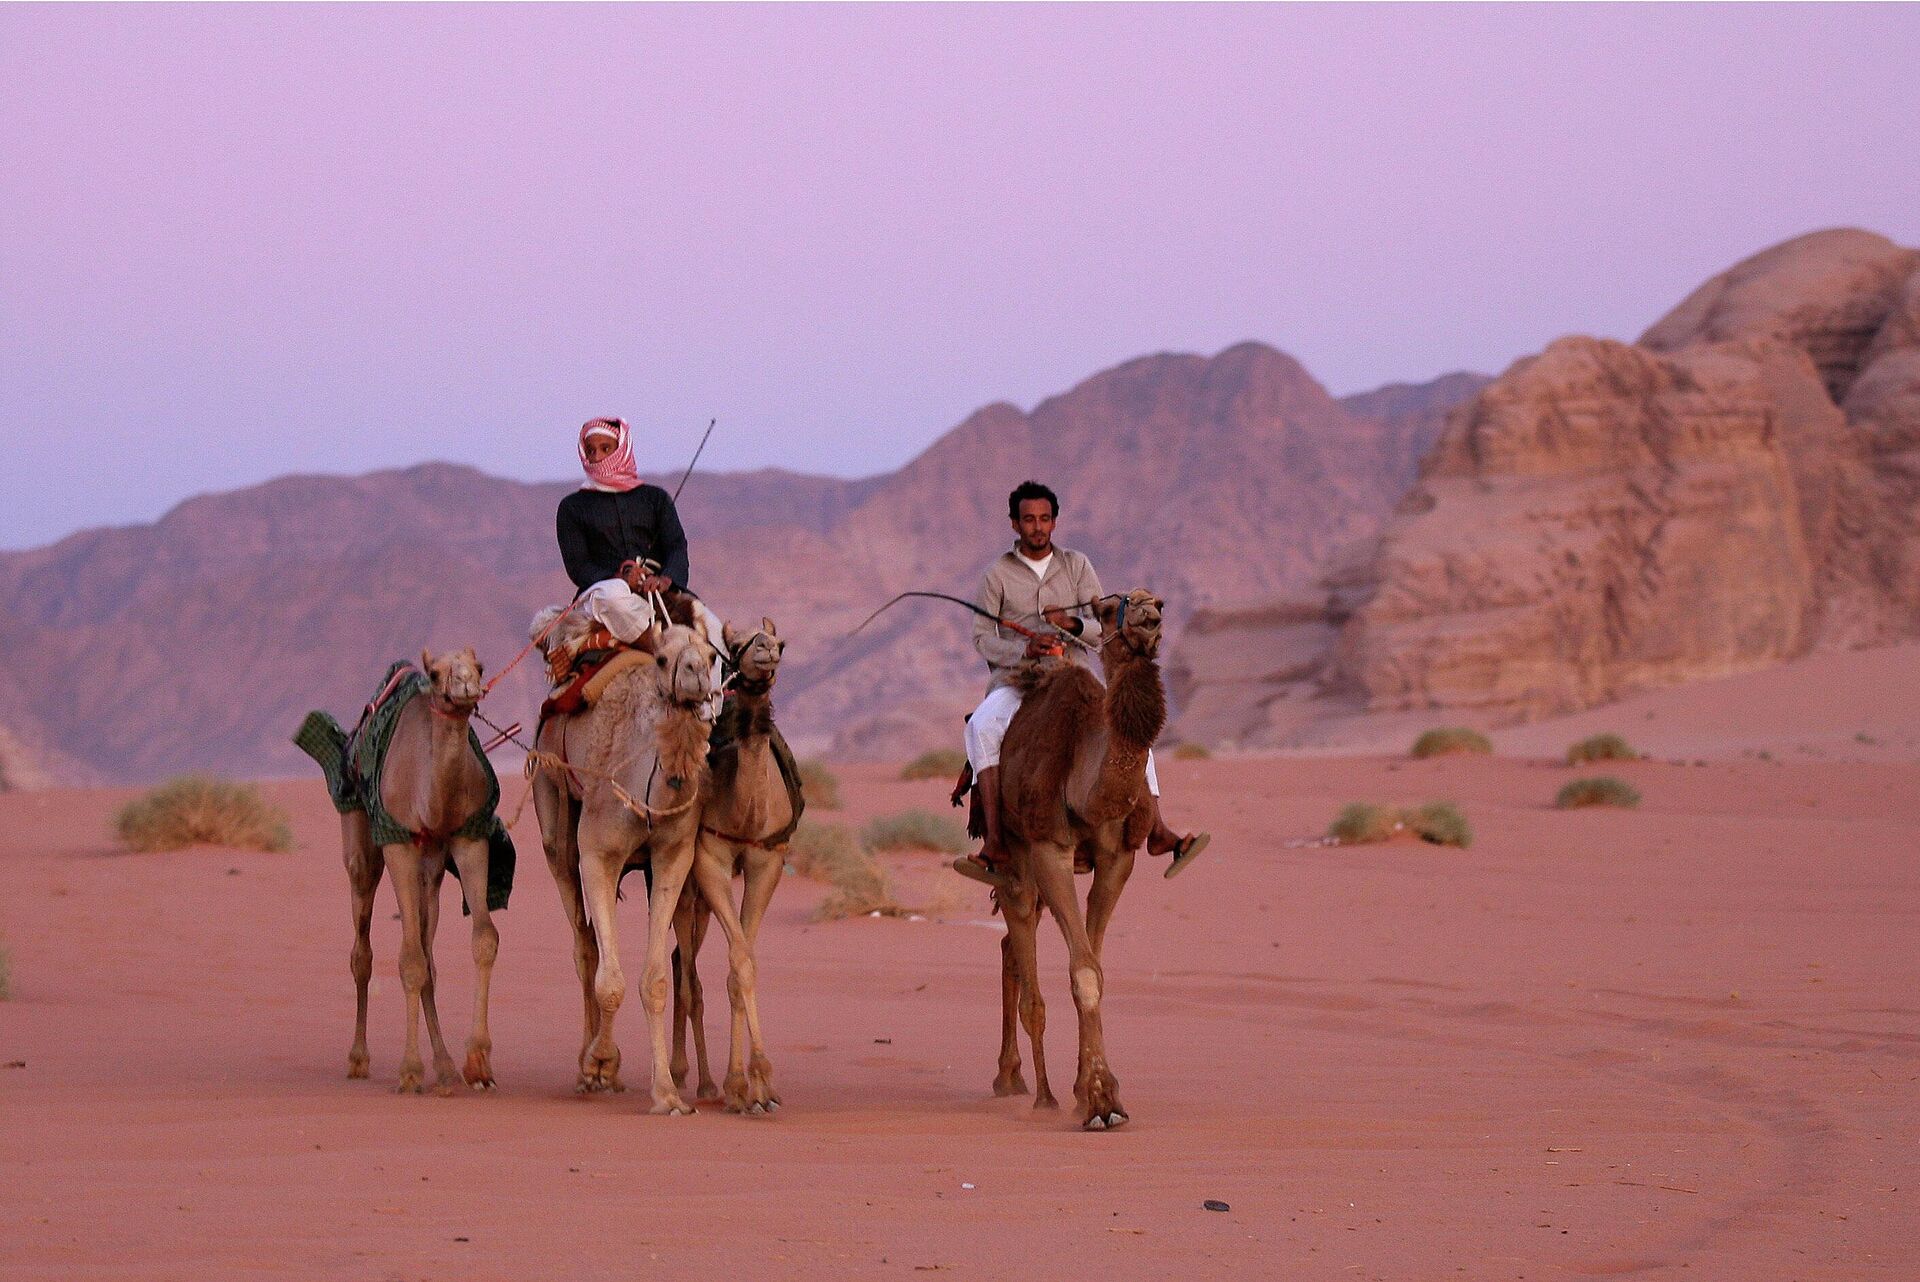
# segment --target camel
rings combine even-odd
[[[1037,937],[1040,906],[1050,910],[1066,940],[1072,992],[1079,1018],[1079,1054],[1074,1093],[1085,1129],[1105,1130],[1128,1121],[1106,1054],[1102,1016],[1104,935],[1153,817],[1145,780],[1146,753],[1164,726],[1167,705],[1156,658],[1164,603],[1141,588],[1106,599],[1095,608],[1106,638],[1099,649],[1106,685],[1084,668],[1055,661],[1029,665],[1016,675],[1026,693],[1002,746],[1002,826],[1013,860],[1013,885],[998,894],[1009,928],[1002,942],[1002,1040],[995,1094],[1025,1094],[1015,1023],[1016,1009],[1029,1037],[1037,1086],[1034,1109],[1055,1108],[1044,1060],[1045,1005],[1038,984]],[[1094,871],[1084,917],[1073,887],[1075,852],[1091,857]]]
[[[786,846],[805,803],[790,795],[776,755],[770,693],[784,647],[772,620],[762,617],[760,629],[742,636],[727,624],[722,633],[736,673],[717,728],[710,791],[703,805],[695,877],[730,896],[734,872],[743,872],[744,887],[739,915],[749,956],[754,956],[761,922],[783,872]],[[696,963],[707,930],[709,894],[683,891],[676,913],[676,995],[672,1073],[676,1085],[684,1085],[687,1076],[686,1031],[690,1026],[698,1065],[697,1099],[723,1098],[729,1111],[758,1114],[778,1109],[780,1101],[771,1084],[772,1067],[765,1054],[752,986],[741,986],[730,971],[728,990],[732,1015],[729,1062],[723,1095],[716,1090],[710,1073],[704,1029],[704,1001]]]
[[[695,629],[673,625],[659,637],[654,663],[629,668],[615,676],[594,705],[575,715],[546,722],[538,736],[534,792],[547,858],[575,935],[575,965],[582,985],[585,1025],[576,1089],[584,1093],[622,1089],[612,1023],[627,990],[618,952],[615,907],[620,875],[635,857],[650,861],[648,937],[640,994],[649,1016],[652,1047],[652,1113],[676,1116],[693,1112],[671,1081],[666,1016],[670,982],[668,933],[679,897],[694,865],[702,796],[707,786],[708,723],[700,715],[714,691],[714,651]],[[713,908],[729,939],[729,961],[750,1000],[753,978],[743,932],[723,890]]]
[[[448,1094],[462,1078],[476,1090],[493,1088],[488,1007],[491,974],[498,950],[498,932],[488,912],[489,846],[487,838],[455,835],[497,797],[497,783],[473,749],[469,720],[483,692],[480,661],[468,647],[435,657],[423,650],[420,661],[429,687],[399,710],[379,780],[379,801],[397,825],[418,835],[417,840],[375,844],[368,812],[359,808],[342,814],[343,854],[352,892],[355,937],[350,959],[357,990],[355,1037],[348,1058],[348,1077],[363,1078],[369,1074],[366,1028],[372,956],[369,934],[375,894],[385,868],[391,867],[402,927],[399,973],[407,1003],[407,1035],[397,1088],[402,1093],[422,1091],[423,1067],[419,1052],[418,1025],[423,1009],[440,1093]],[[438,924],[440,891],[449,858],[454,862],[472,919],[472,949],[476,972],[473,1017],[464,1067],[457,1075],[442,1036],[436,1007],[433,944]]]

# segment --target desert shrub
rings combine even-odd
[[[1415,759],[1456,754],[1491,754],[1492,744],[1483,733],[1463,727],[1444,727],[1426,731],[1417,738],[1411,748],[1411,754]]]
[[[890,880],[870,850],[866,849],[845,826],[803,820],[795,833],[788,852],[788,862],[798,874],[827,884],[832,889],[816,910],[818,920],[831,920],[878,911],[892,915],[902,911],[893,899]]]
[[[1635,808],[1640,804],[1641,796],[1637,790],[1624,781],[1612,776],[1601,776],[1570,781],[1558,791],[1554,804],[1561,809],[1600,806]]]
[[[1361,802],[1351,802],[1343,808],[1329,827],[1327,835],[1343,844],[1356,844],[1385,841],[1393,834],[1399,816],[1390,808]]]
[[[1569,766],[1590,762],[1611,760],[1626,761],[1640,760],[1641,755],[1630,746],[1622,736],[1612,733],[1603,733],[1582,740],[1570,746],[1567,752],[1567,762]]]
[[[798,762],[800,781],[803,797],[808,807],[827,810],[838,810],[841,803],[837,778],[823,761],[816,759],[805,759]]]
[[[864,844],[874,850],[929,850],[954,854],[965,853],[971,845],[964,826],[953,818],[923,809],[914,809],[878,817],[869,823],[862,834]]]
[[[122,807],[113,820],[117,834],[130,850],[142,852],[170,851],[200,844],[284,852],[291,847],[291,834],[284,811],[264,801],[256,787],[203,775],[191,775],[172,779]]]
[[[1210,759],[1212,755],[1209,749],[1204,744],[1193,742],[1182,742],[1174,747],[1172,755],[1175,760],[1205,760]]]
[[[906,764],[901,771],[900,778],[909,781],[929,779],[951,780],[957,777],[967,760],[965,753],[959,749],[943,748],[924,752]]]
[[[1472,835],[1470,827],[1464,815],[1455,803],[1435,801],[1404,812],[1401,820],[1423,840],[1430,843],[1465,848],[1471,845]]]

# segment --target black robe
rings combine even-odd
[[[622,561],[646,558],[660,563],[662,572],[677,588],[686,589],[688,574],[687,542],[672,499],[662,487],[644,483],[632,490],[618,493],[584,489],[574,491],[561,500],[556,517],[557,537],[566,572],[579,589],[616,576]]]

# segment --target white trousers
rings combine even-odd
[[[1007,729],[1021,702],[1021,694],[1012,687],[1003,685],[990,691],[967,720],[965,728],[965,747],[968,759],[977,777],[982,770],[999,766],[1001,746]],[[1158,797],[1160,793],[1153,757],[1149,749],[1146,762],[1146,783],[1151,795]]]

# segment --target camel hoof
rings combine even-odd
[[[1096,1115],[1088,1118],[1083,1124],[1084,1129],[1097,1131],[1106,1129],[1106,1121],[1101,1117]]]
[[[1056,1110],[1060,1107],[1057,1099],[1049,1093],[1043,1093],[1036,1097],[1032,1107],[1036,1111],[1051,1111]]]
[[[685,1116],[694,1114],[694,1110],[682,1100],[676,1096],[672,1096],[653,1104],[649,1111],[653,1115],[676,1116]]]
[[[996,1079],[993,1085],[993,1092],[996,1097],[1006,1097],[1029,1094],[1029,1088],[1022,1075],[1016,1072],[1010,1078],[1004,1077]]]
[[[477,1089],[490,1088],[493,1084],[493,1076],[490,1064],[490,1057],[482,1052],[469,1052],[460,1077],[469,1085]]]
[[[781,1107],[781,1101],[776,1097],[769,1096],[765,1104],[766,1111],[770,1114],[777,1112]]]
[[[399,1079],[395,1089],[397,1094],[422,1094],[424,1089],[422,1076],[417,1073],[411,1074],[403,1073]]]
[[[370,1063],[366,1057],[354,1057],[350,1056],[346,1076],[350,1079],[365,1079],[369,1077]]]
[[[719,1088],[709,1079],[702,1082],[698,1089],[696,1097],[698,1102],[716,1102],[722,1098]]]
[[[1119,1128],[1129,1120],[1127,1114],[1116,1109],[1105,1114],[1092,1114],[1083,1124],[1083,1128],[1092,1131],[1099,1131]]]

